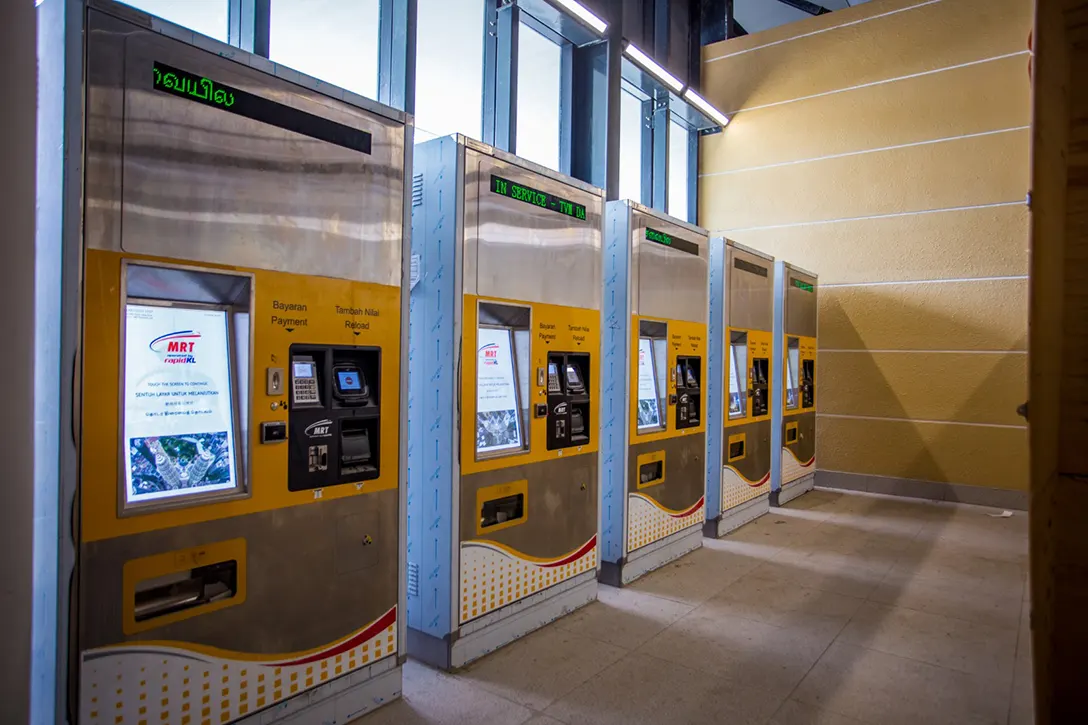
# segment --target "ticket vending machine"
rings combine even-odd
[[[128,8],[99,3],[86,14],[85,165],[81,338],[78,381],[80,466],[70,717],[81,725],[346,722],[399,695],[402,662],[404,464],[400,454],[405,418],[407,296],[400,283],[407,269],[406,167],[411,153],[411,126],[404,114],[359,98],[348,102],[266,73],[271,64],[205,38],[200,49],[159,32],[168,27]]]
[[[705,376],[707,362],[708,240],[706,231],[629,201],[612,201],[606,206],[603,276],[604,306],[601,501],[602,582],[619,587],[702,545],[704,515],[706,451]]]
[[[778,365],[774,372],[773,386],[780,396],[773,408],[772,437],[772,486],[770,501],[772,506],[782,505],[813,488],[815,475],[816,435],[816,368],[818,307],[817,302],[817,275],[780,260],[776,262],[774,336]]]
[[[708,426],[713,431],[708,448],[707,477],[707,522],[704,529],[707,536],[718,537],[766,513],[769,507],[772,449],[772,411],[778,397],[771,383],[776,365],[773,340],[774,258],[729,240],[715,238],[710,241],[709,411]]]
[[[459,135],[417,144],[414,161],[409,424],[408,654],[445,669],[463,665],[597,598],[597,554],[601,218],[604,193],[591,186]]]

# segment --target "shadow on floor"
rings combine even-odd
[[[704,547],[620,590],[602,586],[598,601],[450,675],[410,662],[405,667],[404,699],[361,719],[362,725],[567,723],[571,724],[694,723],[843,724],[1029,723],[1031,700],[1026,618],[1027,520],[1020,511],[1011,518],[990,517],[995,511],[978,507],[817,490],[719,540],[704,540]]]

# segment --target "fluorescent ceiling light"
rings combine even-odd
[[[677,93],[681,91],[683,87],[683,83],[631,43],[628,43],[624,49],[624,54],[646,71]]]
[[[605,22],[584,6],[574,0],[552,0],[557,4],[563,7],[587,25],[594,29],[598,34],[603,34],[608,26]]]
[[[723,127],[729,123],[729,118],[724,114],[713,106],[705,99],[689,88],[683,94],[684,99],[715,120]]]

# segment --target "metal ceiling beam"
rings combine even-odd
[[[777,0],[777,1],[812,15],[820,15],[830,13],[830,10],[816,3],[805,0]]]

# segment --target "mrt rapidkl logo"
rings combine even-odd
[[[201,338],[201,333],[190,330],[177,331],[160,336],[149,343],[149,348],[154,352],[162,356],[165,364],[195,364],[196,360],[194,355],[196,342]]]
[[[484,365],[498,365],[498,359],[499,345],[495,343],[491,343],[479,349],[480,356]]]

